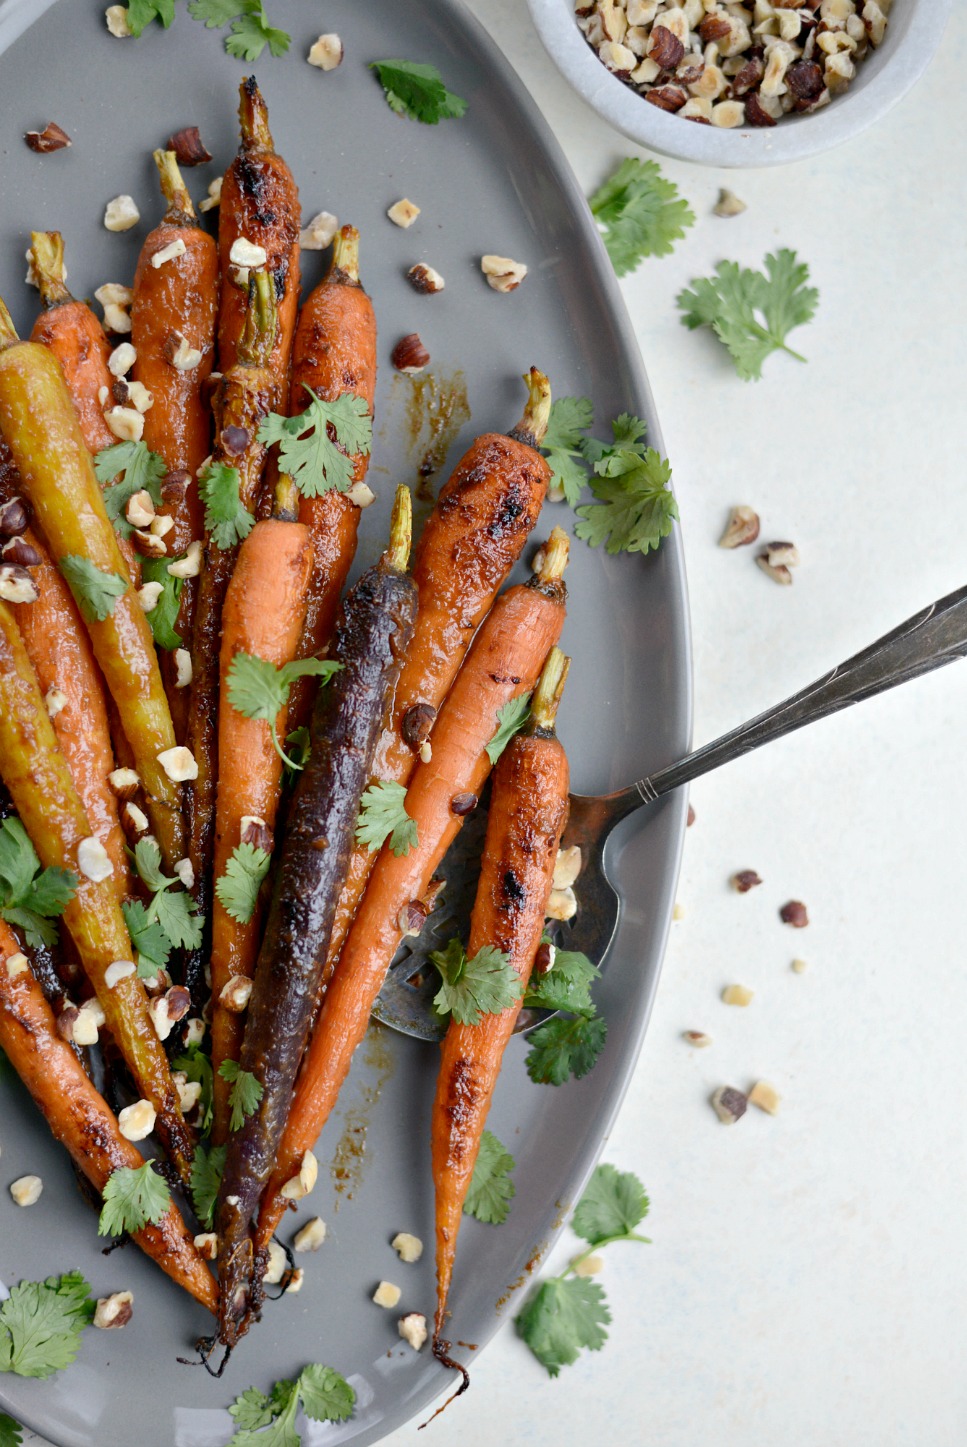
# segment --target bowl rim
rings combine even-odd
[[[940,46],[953,0],[897,0],[909,9],[892,12],[890,24],[901,31],[896,42],[871,74],[864,75],[832,104],[811,115],[789,117],[772,129],[727,129],[683,123],[679,117],[652,106],[604,66],[574,22],[572,0],[527,0],[532,20],[546,50],[566,80],[601,117],[638,144],[672,158],[726,168],[765,167],[810,157],[851,139],[886,114],[921,78]],[[906,69],[896,69],[899,56],[906,56]],[[561,25],[562,12],[566,12],[572,23]]]

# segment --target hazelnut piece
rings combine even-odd
[[[165,149],[174,153],[180,167],[191,167],[210,162],[213,158],[201,139],[198,126],[189,126],[181,129],[170,136],[165,144]]]
[[[43,131],[29,131],[25,133],[24,139],[29,148],[35,152],[44,154],[60,150],[72,146],[71,139],[59,125],[49,121]]]
[[[719,541],[719,547],[731,549],[750,544],[758,538],[760,530],[760,520],[758,515],[751,507],[740,505],[731,509],[727,525]]]
[[[430,361],[430,356],[418,333],[412,333],[405,336],[396,344],[391,355],[392,364],[396,370],[407,375],[415,375],[423,371]]]
[[[779,911],[780,919],[786,924],[798,929],[807,927],[809,923],[807,908],[801,901],[793,900],[783,905]]]

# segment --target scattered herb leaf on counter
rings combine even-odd
[[[227,1153],[227,1145],[213,1146],[210,1150],[198,1143],[195,1148],[190,1177],[190,1187],[194,1209],[199,1222],[208,1230],[213,1226],[215,1206],[220,1187]]]
[[[306,1417],[314,1421],[343,1421],[352,1416],[356,1398],[354,1390],[340,1374],[330,1367],[314,1365],[305,1368],[296,1381],[278,1381],[268,1396],[253,1387],[242,1393],[228,1409],[239,1428],[227,1447],[299,1447],[301,1437],[294,1427],[300,1402]]]
[[[557,1018],[546,1021],[528,1036],[530,1047],[525,1063],[530,1078],[537,1083],[563,1085],[571,1076],[580,1079],[591,1070],[604,1047],[607,1034],[607,1023],[599,1017],[578,1016],[574,1018]]]
[[[145,27],[153,21],[158,20],[164,28],[169,28],[173,22],[175,11],[175,0],[129,0],[126,15],[128,26],[133,36],[140,36]]]
[[[312,399],[305,411],[292,418],[271,412],[258,429],[258,439],[267,445],[279,443],[279,465],[292,479],[306,498],[316,497],[333,488],[346,492],[353,486],[354,455],[369,455],[372,442],[372,420],[365,400],[356,394],[344,393],[331,402],[323,400],[306,385],[305,390]]]
[[[0,1413],[0,1447],[22,1447],[22,1432],[19,1424],[5,1413]]]
[[[226,550],[241,542],[253,528],[255,521],[253,515],[240,501],[240,475],[238,469],[222,463],[210,463],[198,479],[198,491],[205,508],[204,524],[217,548]]]
[[[193,1044],[188,1046],[185,1053],[172,1061],[172,1070],[184,1072],[189,1082],[197,1082],[203,1087],[199,1103],[199,1128],[202,1135],[206,1134],[210,1128],[213,1118],[213,1072],[210,1058],[199,1045]]]
[[[161,483],[167,471],[166,464],[160,455],[151,451],[143,441],[117,443],[98,452],[93,459],[95,473],[102,485],[105,508],[115,528],[122,537],[129,537],[134,530],[124,514],[127,504],[135,493],[144,491],[148,493],[155,508],[159,508],[162,502]]]
[[[433,65],[397,59],[371,62],[370,68],[376,71],[389,105],[396,113],[427,124],[436,124],[442,119],[462,117],[467,108],[467,101],[448,91],[438,70]]]
[[[265,11],[264,0],[192,0],[188,7],[190,15],[210,29],[220,28],[231,22],[231,33],[225,40],[225,49],[236,58],[252,61],[259,60],[267,44],[272,55],[277,57],[286,54],[291,44],[291,36],[286,32],[271,25]]]
[[[370,785],[362,795],[360,812],[356,828],[355,837],[358,844],[366,846],[371,853],[380,849],[388,837],[393,854],[399,857],[407,854],[418,845],[418,825],[405,810],[406,788],[398,782],[383,780]]]
[[[516,1165],[514,1159],[494,1134],[484,1129],[477,1158],[463,1209],[464,1213],[486,1224],[501,1224],[507,1217],[516,1189],[509,1175]]]
[[[497,713],[497,729],[485,749],[492,764],[496,764],[501,755],[515,734],[521,730],[529,717],[531,694],[527,693],[504,704]]]
[[[120,575],[99,569],[86,557],[79,555],[66,555],[60,559],[59,567],[85,620],[89,623],[96,621],[102,622],[109,616],[113,615],[117,599],[127,591],[128,583]]]
[[[231,706],[248,718],[269,723],[272,740],[277,752],[288,767],[297,770],[302,767],[283,753],[277,734],[277,716],[288,701],[292,683],[302,676],[318,676],[324,685],[343,666],[337,662],[307,659],[288,663],[280,667],[240,650],[233,659],[228,671],[228,696]]]
[[[575,506],[587,481],[587,466],[583,451],[584,434],[593,423],[593,404],[589,398],[563,397],[553,401],[547,430],[540,446],[550,465],[552,473],[550,491],[560,491],[571,506]]]
[[[657,163],[630,157],[622,162],[614,173],[590,198],[590,208],[601,229],[606,248],[619,277],[633,271],[644,257],[669,255],[675,243],[695,221],[695,215],[686,201],[680,198],[677,186],[663,175]]]
[[[204,917],[198,914],[194,899],[183,889],[171,889],[180,883],[176,878],[165,875],[161,869],[161,852],[156,840],[150,836],[139,839],[135,847],[134,860],[138,875],[153,895],[142,919],[135,914],[135,923],[143,939],[147,925],[157,923],[169,944],[176,948],[196,949],[201,946]]]
[[[84,1327],[93,1319],[94,1307],[88,1284],[79,1272],[75,1271],[58,1277],[50,1277],[41,1282],[21,1282],[12,1288],[9,1296],[0,1307],[0,1372],[11,1372],[24,1377],[45,1378],[71,1364],[75,1359]]]
[[[491,946],[484,946],[472,958],[468,958],[459,939],[450,939],[444,950],[430,953],[429,961],[435,965],[441,976],[441,987],[433,1002],[435,1009],[441,1014],[451,1014],[459,1024],[475,1026],[483,1014],[496,1014],[520,1001],[523,986],[520,977],[510,964],[505,953]]]
[[[240,1130],[246,1118],[253,1114],[264,1093],[264,1087],[253,1074],[242,1069],[236,1061],[228,1059],[221,1062],[218,1074],[233,1085],[230,1094],[231,1117],[230,1128],[233,1132]]]
[[[216,882],[215,891],[219,900],[230,916],[239,923],[248,924],[253,917],[260,888],[269,870],[271,857],[269,853],[255,845],[243,843],[238,845],[227,862],[225,872]]]
[[[566,1011],[572,1014],[590,1017],[596,1013],[590,994],[590,987],[600,976],[600,971],[583,953],[556,949],[552,968],[544,974],[532,974],[524,1000],[524,1007]]]
[[[126,1233],[135,1233],[149,1224],[158,1225],[166,1215],[171,1205],[170,1189],[164,1179],[155,1171],[151,1162],[135,1169],[126,1167],[116,1169],[106,1183],[103,1193],[103,1205],[98,1226],[98,1234],[102,1236],[120,1236]]]
[[[77,875],[56,867],[41,870],[40,861],[20,820],[12,817],[0,823],[0,916],[10,924],[22,930],[28,946],[55,945],[57,938],[57,929],[50,921],[59,917],[75,893],[79,881]]]
[[[155,559],[143,558],[141,562],[142,583],[158,582],[163,586],[157,604],[146,614],[156,645],[169,651],[183,646],[183,640],[176,630],[175,626],[180,607],[180,603],[184,580],[171,575],[168,570],[170,563],[177,560],[171,556]]]
[[[589,1248],[573,1260],[564,1272],[541,1283],[516,1318],[517,1332],[552,1377],[557,1377],[561,1367],[576,1361],[582,1349],[599,1350],[605,1343],[611,1316],[602,1286],[580,1275],[580,1266],[597,1250],[613,1242],[632,1241],[648,1243],[649,1239],[637,1234],[634,1229],[648,1213],[649,1201],[640,1181],[631,1173],[623,1173],[608,1165],[597,1167],[572,1219],[572,1230],[589,1243]]]
[[[782,349],[801,362],[807,360],[785,344],[788,332],[812,319],[818,306],[818,289],[806,285],[809,278],[809,265],[798,261],[795,251],[784,249],[765,257],[765,274],[728,261],[720,263],[713,277],[694,279],[691,290],[685,288],[677,298],[684,325],[693,330],[708,325],[730,351],[738,374],[744,380],[761,380],[763,362],[773,352]]]

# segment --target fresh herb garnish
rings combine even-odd
[[[491,946],[484,946],[472,958],[468,958],[459,939],[450,939],[444,950],[431,953],[428,958],[438,969],[442,980],[441,987],[433,1002],[434,1008],[441,1014],[450,1014],[459,1024],[475,1026],[483,1014],[496,1014],[520,1001],[522,993],[522,982],[505,953]]]
[[[563,1085],[570,1077],[580,1079],[591,1070],[604,1047],[607,1034],[606,1022],[598,1016],[579,1016],[575,1018],[559,1017],[545,1022],[528,1036],[530,1048],[525,1063],[530,1078],[538,1084]]]
[[[462,117],[467,108],[467,102],[447,89],[438,70],[433,65],[397,59],[372,62],[370,68],[376,71],[389,105],[396,113],[427,124],[436,124],[442,119]]]
[[[744,380],[760,380],[765,359],[774,351],[783,350],[801,362],[807,360],[785,344],[788,332],[812,319],[818,306],[818,290],[808,286],[809,266],[798,261],[795,251],[784,249],[765,257],[765,274],[727,261],[720,263],[713,277],[693,280],[692,289],[682,290],[677,299],[684,325],[693,330],[703,326],[710,327],[730,352],[739,376]]]
[[[311,753],[311,736],[309,728],[301,725],[286,736],[286,750],[291,763],[286,765],[287,781],[291,781],[297,772],[301,771],[307,763]]]
[[[99,569],[87,558],[80,555],[67,555],[60,559],[59,567],[85,620],[89,623],[104,621],[113,614],[118,598],[124,595],[129,585],[120,575]]]
[[[362,796],[355,837],[358,844],[367,847],[370,852],[379,850],[388,837],[393,854],[399,857],[407,854],[418,845],[418,825],[405,810],[406,790],[403,785],[392,781],[378,781],[368,787]]]
[[[463,1212],[486,1224],[500,1224],[506,1219],[516,1188],[509,1176],[515,1165],[514,1159],[493,1133],[485,1129],[482,1135],[478,1155],[463,1208]]]
[[[219,900],[230,916],[239,923],[248,924],[253,917],[260,888],[268,872],[271,861],[271,855],[255,845],[243,843],[238,845],[227,862],[225,872],[216,882],[215,891]]]
[[[74,1271],[58,1277],[50,1277],[42,1282],[22,1282],[12,1288],[8,1297],[0,1307],[0,1372],[12,1372],[23,1377],[46,1378],[70,1365],[76,1358],[83,1329],[93,1318],[94,1304],[90,1297],[90,1287],[79,1272]]]
[[[22,1447],[22,1429],[11,1417],[4,1413],[0,1413],[0,1447]]]
[[[189,1183],[195,1212],[200,1223],[209,1230],[213,1225],[216,1202],[221,1183],[227,1152],[227,1145],[215,1146],[209,1149],[198,1143],[195,1148]]]
[[[184,580],[168,573],[169,566],[175,559],[171,557],[155,559],[144,558],[141,563],[142,583],[156,582],[163,586],[157,604],[146,614],[156,645],[169,651],[183,646],[183,640],[176,630],[175,626],[180,608],[180,603]]]
[[[95,472],[102,485],[105,508],[115,528],[121,536],[128,537],[134,530],[124,514],[127,505],[133,495],[141,491],[147,491],[156,510],[162,504],[161,483],[167,471],[166,464],[160,455],[151,451],[143,441],[118,443],[100,451],[93,459]]]
[[[292,418],[272,413],[261,424],[257,438],[267,445],[279,443],[279,466],[292,479],[305,497],[312,498],[334,488],[344,492],[352,488],[354,477],[354,456],[369,454],[372,442],[372,420],[365,399],[347,392],[330,402],[324,400],[309,388],[304,387],[312,400],[304,412]]]
[[[126,13],[128,26],[133,36],[139,37],[146,26],[156,19],[165,28],[169,28],[173,22],[175,11],[175,0],[129,0]]]
[[[287,1380],[276,1382],[269,1396],[253,1388],[242,1393],[228,1409],[239,1428],[227,1447],[298,1447],[302,1439],[295,1426],[300,1401],[306,1417],[313,1421],[343,1421],[352,1416],[356,1398],[355,1391],[343,1377],[331,1367],[312,1365],[305,1368],[295,1381]]]
[[[524,1000],[524,1007],[566,1011],[572,1014],[590,1017],[596,1013],[590,994],[590,987],[600,976],[600,972],[583,953],[556,949],[552,968],[544,974],[532,974]]]
[[[486,751],[491,764],[495,765],[514,735],[523,728],[529,716],[531,695],[529,692],[510,701],[501,707],[497,714],[497,729],[486,747]]]
[[[238,469],[225,464],[211,462],[200,475],[198,483],[200,497],[205,506],[204,525],[216,547],[226,551],[241,542],[253,528],[255,520],[252,514],[240,501],[240,475]]]
[[[122,910],[137,960],[139,978],[150,979],[167,966],[172,947],[164,930],[155,918],[149,916],[147,907],[140,901],[122,901]]]
[[[602,1287],[578,1274],[581,1266],[594,1252],[611,1243],[624,1241],[649,1242],[633,1230],[648,1213],[649,1201],[640,1181],[631,1173],[620,1173],[611,1165],[598,1166],[574,1214],[571,1228],[589,1244],[588,1249],[575,1258],[563,1273],[542,1282],[516,1318],[517,1332],[552,1377],[557,1377],[561,1367],[576,1361],[582,1349],[599,1350],[605,1343],[611,1316]]]
[[[602,231],[603,240],[618,276],[622,276],[634,270],[645,256],[666,256],[696,218],[687,202],[679,197],[677,186],[663,175],[657,162],[631,157],[626,159],[590,199],[590,208]]]
[[[277,717],[288,701],[292,682],[303,676],[318,676],[324,684],[343,666],[339,663],[311,658],[287,663],[281,667],[240,650],[234,657],[228,671],[228,695],[230,704],[247,718],[268,723],[273,744],[280,757],[288,767],[298,770],[301,766],[283,752],[277,734]]]
[[[221,1062],[218,1073],[221,1077],[232,1084],[229,1100],[231,1111],[230,1128],[233,1132],[241,1129],[246,1118],[254,1113],[264,1093],[264,1087],[253,1074],[242,1069],[236,1061],[228,1059]]]
[[[589,398],[563,397],[553,401],[547,429],[541,447],[551,467],[551,490],[559,489],[572,507],[576,506],[587,479],[587,464],[583,454],[584,435],[593,423],[593,406]]]
[[[170,1189],[162,1177],[155,1171],[151,1162],[146,1163],[138,1168],[121,1167],[115,1170],[106,1183],[103,1193],[103,1208],[99,1218],[98,1234],[104,1236],[120,1236],[126,1233],[134,1234],[149,1224],[159,1225],[171,1206]]]
[[[171,889],[180,883],[176,878],[167,876],[162,872],[160,847],[151,836],[139,840],[134,849],[134,861],[139,876],[153,896],[142,917],[134,912],[135,927],[150,954],[157,954],[158,947],[156,934],[148,944],[147,927],[153,923],[157,924],[172,948],[196,949],[201,947],[204,917],[198,914],[195,901],[184,889]],[[139,963],[139,974],[146,978],[157,971]]]
[[[199,1127],[201,1134],[207,1133],[211,1126],[213,1118],[213,1072],[210,1058],[202,1049],[200,1045],[193,1044],[188,1046],[185,1053],[172,1061],[172,1070],[184,1073],[188,1081],[200,1084],[202,1088],[198,1110]]]
[[[74,895],[79,881],[77,875],[55,866],[41,871],[40,861],[20,820],[12,817],[0,823],[0,916],[10,924],[20,928],[29,947],[53,946],[57,939],[57,928],[50,921],[59,917]]]
[[[230,33],[225,40],[225,48],[229,54],[247,61],[259,60],[267,44],[272,55],[277,57],[286,54],[291,44],[291,37],[287,32],[271,26],[265,11],[264,0],[193,0],[188,9],[192,17],[204,23],[210,29],[221,27],[232,21]]]

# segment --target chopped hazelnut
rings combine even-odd
[[[754,997],[754,992],[746,987],[738,984],[734,984],[724,988],[721,997],[725,1004],[740,1007],[747,1007]]]
[[[204,1039],[206,1028],[204,1020],[197,1018],[192,1018],[187,1021],[185,1031],[185,1043],[186,1047],[192,1045],[201,1045]]]
[[[29,521],[26,506],[21,498],[13,497],[0,505],[0,535],[7,538],[21,535],[26,531]]]
[[[601,1273],[604,1266],[604,1258],[599,1255],[593,1254],[587,1257],[579,1258],[573,1263],[574,1274],[579,1277],[591,1277]]]
[[[0,556],[4,563],[15,564],[28,569],[38,566],[42,560],[38,551],[22,536],[16,536],[7,539],[0,548]]]
[[[755,870],[745,869],[738,872],[731,877],[730,884],[735,891],[743,894],[762,884],[762,880]]]
[[[278,1285],[282,1280],[288,1267],[288,1258],[283,1248],[273,1240],[269,1242],[267,1254],[268,1259],[263,1279],[264,1285]]]
[[[5,564],[0,567],[0,599],[13,603],[32,603],[37,601],[39,594],[35,583],[26,568],[17,564]]]
[[[407,277],[414,289],[421,294],[437,294],[445,288],[445,281],[441,274],[433,268],[422,263],[418,263],[409,269]]]
[[[398,1319],[398,1328],[399,1334],[415,1351],[419,1351],[426,1342],[428,1334],[427,1318],[422,1314],[417,1312],[410,1312]]]
[[[375,499],[375,495],[365,482],[357,482],[347,491],[346,498],[362,510],[371,505]]]
[[[184,240],[178,237],[166,246],[151,255],[151,266],[155,269],[159,269],[164,265],[186,254],[187,248]]]
[[[121,1135],[130,1141],[135,1142],[146,1139],[154,1129],[156,1121],[156,1110],[150,1101],[143,1099],[121,1110],[118,1117],[118,1124]]]
[[[98,1299],[92,1325],[100,1329],[121,1329],[131,1321],[133,1314],[133,1295],[130,1291],[116,1293],[106,1298]]]
[[[771,567],[775,568],[780,566],[797,567],[800,562],[800,556],[796,547],[792,542],[772,542],[766,545],[765,554]]]
[[[158,604],[164,590],[163,585],[159,582],[149,582],[141,586],[137,593],[138,600],[144,612],[151,612]]]
[[[571,920],[577,913],[577,900],[573,888],[568,887],[564,889],[552,889],[545,912],[546,918],[561,921]]]
[[[711,1103],[720,1121],[727,1124],[734,1124],[745,1114],[747,1107],[747,1098],[743,1093],[732,1087],[723,1086],[716,1089],[711,1098]]]
[[[680,902],[676,901],[673,907],[672,917],[674,921],[681,921],[685,916],[685,912],[684,908]]]
[[[178,1094],[180,1110],[184,1116],[189,1115],[199,1103],[202,1093],[202,1086],[200,1081],[194,1081],[190,1082],[183,1078],[179,1078],[180,1073],[175,1073],[172,1078],[175,1082]]]
[[[186,890],[190,890],[194,887],[195,879],[195,875],[193,866],[189,858],[183,858],[175,863],[174,868],[174,873],[183,885]]]
[[[22,974],[30,972],[30,965],[26,956],[21,951],[16,951],[5,958],[5,963],[8,977],[15,978]]]
[[[341,64],[344,54],[343,44],[338,34],[333,33],[321,34],[310,48],[307,58],[309,64],[326,72],[334,70]]]
[[[139,210],[133,198],[125,193],[114,198],[107,203],[104,215],[104,227],[111,232],[124,232],[133,228],[141,219]]]
[[[372,1299],[375,1304],[386,1309],[392,1309],[397,1306],[401,1298],[402,1293],[400,1288],[394,1284],[386,1281],[381,1281],[373,1295]]]
[[[191,168],[212,161],[212,155],[201,140],[199,128],[195,126],[187,126],[172,134],[166,142],[165,149],[174,152],[179,166]]]
[[[409,1233],[400,1232],[393,1239],[391,1245],[397,1252],[402,1261],[409,1264],[417,1262],[422,1256],[424,1247],[421,1239]]]
[[[527,266],[512,259],[488,253],[481,258],[481,269],[490,287],[498,292],[507,293],[517,289],[528,272]]]
[[[757,565],[775,582],[783,586],[790,586],[793,581],[792,573],[786,565],[773,566],[769,561],[767,553],[760,553],[756,559]]]
[[[142,383],[133,380],[116,384],[124,387],[126,392],[125,401],[130,403],[137,411],[143,415],[154,405],[154,396]]]
[[[720,191],[718,201],[713,209],[716,216],[727,218],[732,218],[744,212],[747,208],[747,204],[735,195],[730,189],[722,187]]]
[[[198,1233],[194,1238],[194,1245],[199,1254],[206,1260],[213,1261],[217,1258],[218,1250],[218,1238],[215,1232]]]
[[[104,1011],[97,999],[90,999],[81,1006],[73,1022],[72,1037],[74,1044],[88,1046],[98,1043],[99,1031],[106,1019]]]
[[[305,225],[300,234],[300,246],[302,250],[324,250],[331,244],[340,226],[337,217],[331,213],[323,211],[318,213]]]
[[[168,777],[173,782],[183,782],[195,780],[198,776],[198,765],[190,749],[185,746],[176,746],[158,754],[156,758]]]
[[[808,968],[808,962],[800,958],[792,959],[791,966],[792,971],[798,974],[802,974],[806,972]]]
[[[397,202],[388,209],[387,216],[394,224],[404,229],[408,229],[415,221],[420,213],[421,209],[409,200],[405,198]]]
[[[327,1230],[325,1222],[318,1216],[313,1218],[301,1228],[294,1238],[293,1249],[299,1253],[314,1252],[320,1249],[326,1238]]]
[[[553,877],[553,886],[555,890],[565,889],[574,884],[580,874],[582,865],[582,856],[580,847],[575,845],[558,850]]]
[[[198,576],[201,570],[203,554],[203,544],[198,539],[190,543],[184,557],[177,559],[169,565],[167,570],[170,576],[183,579]]]
[[[53,720],[59,715],[69,702],[68,697],[64,691],[52,684],[45,695],[45,703],[49,717]]]
[[[136,965],[131,961],[120,960],[111,963],[106,969],[104,978],[107,988],[112,989],[123,979],[128,978],[136,974]]]
[[[105,17],[107,27],[111,35],[117,38],[128,38],[133,35],[128,23],[128,6],[121,4],[114,4],[106,8]]]
[[[125,518],[131,526],[138,529],[148,528],[155,517],[155,510],[153,502],[149,493],[142,489],[132,494],[128,501],[125,511]]]
[[[126,309],[116,303],[109,303],[104,305],[104,318],[103,323],[106,332],[119,335],[132,332],[132,325],[130,315]]]
[[[391,357],[392,364],[397,371],[409,375],[415,375],[423,371],[430,362],[430,355],[416,332],[403,337],[394,347]]]
[[[26,1175],[14,1181],[9,1188],[11,1197],[19,1207],[29,1207],[36,1203],[42,1194],[43,1186],[42,1179],[35,1175]]]
[[[781,907],[779,914],[782,922],[794,928],[800,929],[807,927],[809,923],[807,908],[801,901],[791,900]]]
[[[316,1183],[318,1175],[318,1162],[312,1151],[305,1151],[298,1175],[294,1176],[281,1187],[280,1195],[287,1200],[299,1200],[310,1194]]]
[[[225,984],[219,996],[219,1002],[233,1014],[241,1014],[247,1009],[253,989],[253,979],[242,975],[236,975]]]
[[[287,1286],[286,1284],[284,1295],[297,1294],[301,1291],[304,1284],[305,1274],[303,1268],[297,1268],[291,1273]]]
[[[244,237],[239,237],[233,242],[229,255],[229,259],[232,265],[245,269],[259,269],[265,266],[268,260],[266,249]]]
[[[48,122],[43,132],[33,131],[25,132],[24,139],[29,148],[35,152],[44,154],[61,150],[72,145],[71,139],[63,129],[56,122]]]
[[[205,213],[217,208],[220,204],[222,187],[224,177],[216,177],[209,185],[207,198],[199,203],[198,210]]]
[[[166,359],[176,370],[183,371],[193,370],[200,365],[203,355],[199,349],[191,346],[184,336],[176,331],[169,334],[165,344],[164,351]]]
[[[142,413],[135,408],[115,406],[105,413],[105,421],[112,434],[120,440],[136,442],[142,439],[144,428],[144,418]]]
[[[766,1113],[773,1115],[777,1114],[781,1100],[781,1098],[776,1090],[769,1082],[759,1081],[753,1087],[748,1096],[748,1101]]]
[[[174,527],[174,519],[169,514],[158,514],[152,519],[149,529],[152,534],[159,538],[164,538]]]
[[[719,541],[719,546],[726,549],[731,549],[750,544],[758,538],[760,529],[760,521],[757,513],[751,507],[743,506],[732,507],[726,528]]]
[[[137,836],[148,831],[149,827],[149,819],[142,809],[131,801],[127,801],[124,806],[121,822],[127,831]]]
[[[687,1030],[682,1032],[683,1039],[690,1045],[695,1048],[708,1048],[713,1043],[711,1037],[703,1031]]]
[[[95,883],[104,881],[113,874],[113,866],[104,846],[97,838],[91,836],[80,841],[77,848],[77,862],[79,871],[82,876]]]
[[[175,687],[179,689],[187,687],[192,683],[193,673],[191,655],[189,651],[183,648],[175,649],[175,664],[176,670]]]

